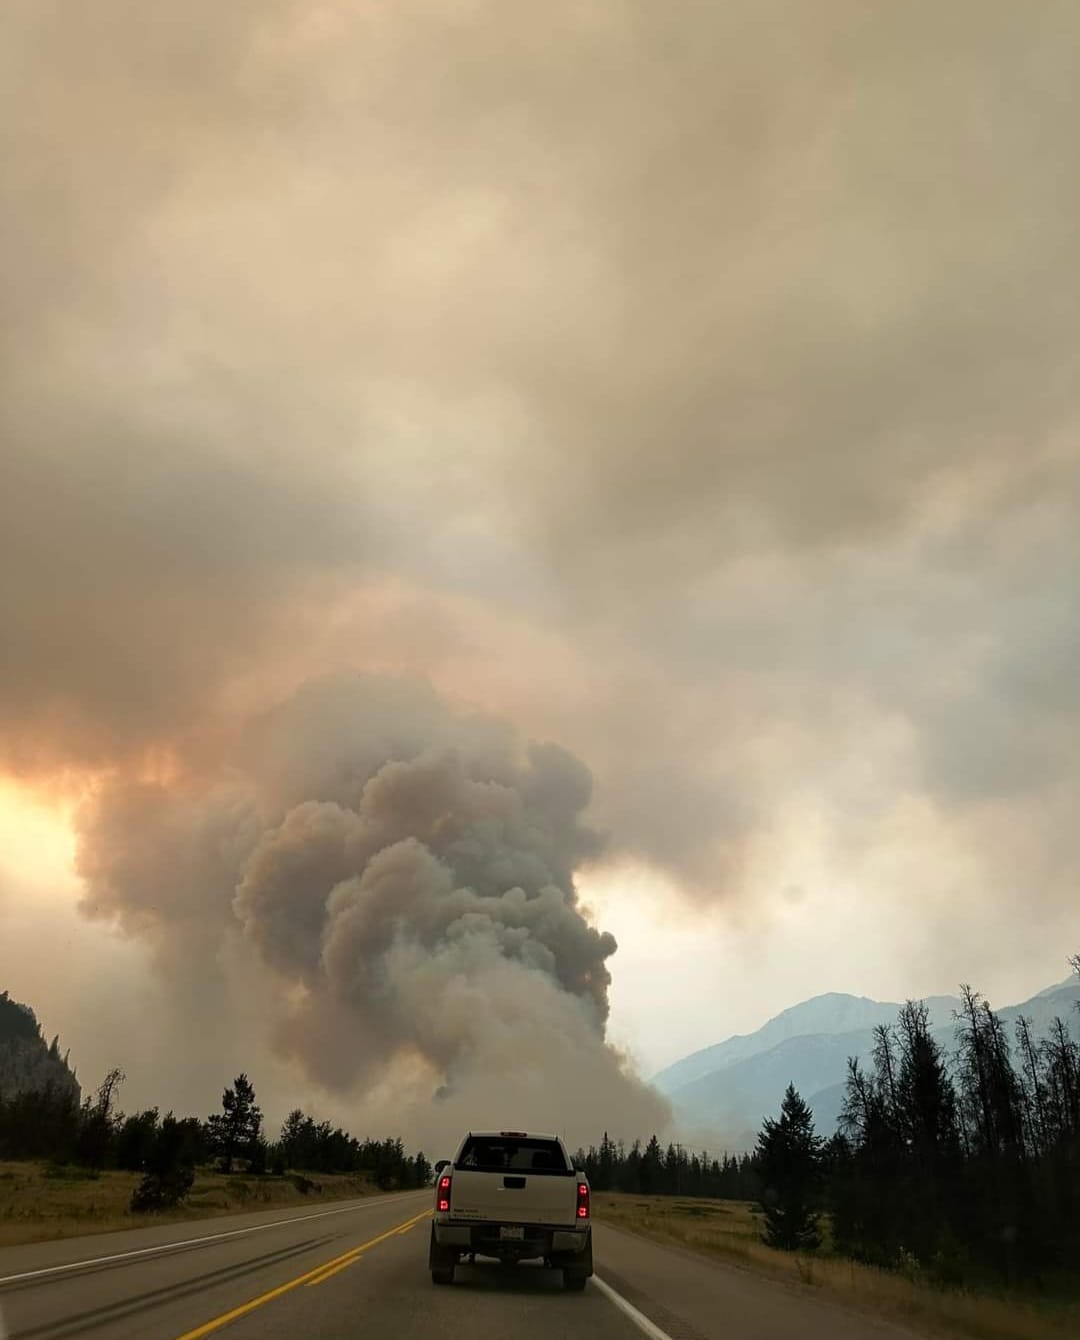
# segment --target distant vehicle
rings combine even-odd
[[[436,1163],[435,1201],[429,1255],[432,1280],[437,1285],[453,1284],[456,1265],[464,1257],[492,1257],[508,1267],[529,1259],[541,1259],[547,1267],[562,1270],[564,1289],[580,1292],[593,1272],[589,1181],[583,1171],[575,1170],[563,1143],[557,1136],[519,1132],[470,1132],[464,1139],[454,1160]]]

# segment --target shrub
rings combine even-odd
[[[180,1166],[164,1172],[151,1172],[146,1174],[133,1193],[130,1204],[131,1210],[136,1213],[155,1212],[174,1208],[183,1202],[190,1192],[194,1182],[194,1171],[191,1167]]]

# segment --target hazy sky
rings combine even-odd
[[[587,826],[604,837],[567,858],[589,918],[614,936],[609,1036],[649,1070],[821,990],[901,997],[975,984],[1004,1004],[1063,978],[1080,941],[1080,445],[1079,17],[1074,3],[739,0],[674,9],[642,3],[296,2],[162,5],[7,0],[0,23],[4,320],[0,342],[0,979],[71,1043],[84,1076],[124,1063],[132,1095],[157,1101],[167,1081],[144,1076],[165,1036],[176,1053],[168,1102],[199,1101],[219,1084],[188,1051],[206,1030],[185,1014],[195,927],[217,879],[229,908],[234,874],[292,805],[325,800],[344,718],[327,709],[319,740],[280,758],[267,722],[356,671],[432,692],[431,749],[475,716],[521,753],[528,740],[556,741],[592,780]],[[215,1066],[262,1048],[259,976],[244,1002],[202,1001],[230,1013]],[[348,737],[357,779],[396,755],[371,729]],[[124,808],[152,788],[160,829]]]

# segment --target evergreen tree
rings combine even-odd
[[[80,1133],[82,1115],[76,1093],[70,1086],[59,1087],[49,1081],[41,1091],[25,1090],[6,1099],[0,1092],[0,1159],[24,1159],[47,1158],[63,1164],[74,1157]]]
[[[642,1194],[660,1194],[663,1174],[663,1156],[657,1136],[653,1133],[642,1155],[638,1172],[639,1189]]]
[[[952,1251],[948,1217],[956,1194],[959,1165],[959,1144],[956,1098],[943,1051],[931,1033],[929,1011],[923,1002],[907,1001],[901,1011],[898,1023],[900,1057],[896,1094],[899,1155],[892,1194],[899,1207],[900,1234],[905,1251],[925,1261]]]
[[[642,1157],[640,1140],[635,1140],[625,1158],[620,1174],[619,1186],[623,1192],[631,1194],[638,1194],[642,1191],[641,1178],[641,1169]]]
[[[201,1148],[200,1122],[191,1118],[179,1120],[171,1112],[166,1115],[157,1131],[147,1163],[146,1173],[131,1197],[131,1210],[140,1213],[169,1209],[179,1205],[189,1194],[194,1183],[196,1162]],[[156,1124],[156,1108],[153,1112]]]
[[[618,1158],[618,1153],[606,1130],[602,1138],[598,1156],[594,1188],[599,1191],[609,1191],[613,1189],[616,1183],[616,1170]]]
[[[814,1133],[813,1112],[790,1083],[782,1103],[780,1120],[766,1119],[757,1143],[763,1187],[762,1204],[766,1219],[765,1242],[789,1251],[818,1245],[817,1210],[822,1164],[822,1140]]]
[[[241,1158],[258,1165],[262,1147],[262,1114],[255,1101],[255,1090],[245,1073],[235,1079],[233,1086],[223,1092],[221,1113],[212,1114],[208,1120],[210,1147],[221,1162],[222,1170],[227,1173],[232,1171],[234,1159]]]
[[[1014,1157],[1022,1146],[1021,1086],[1011,1064],[1009,1045],[1002,1024],[985,1000],[965,984],[961,989],[962,1008],[958,1013],[958,1039],[960,1051],[961,1102],[972,1151],[993,1163],[1004,1157]]]
[[[672,1195],[679,1195],[682,1191],[682,1165],[681,1150],[670,1142],[664,1157],[661,1187],[663,1194]]]
[[[157,1108],[153,1108],[126,1117],[117,1129],[115,1141],[115,1163],[118,1168],[133,1171],[144,1171],[152,1155],[158,1132],[159,1113]]]
[[[898,1023],[900,1042],[900,1061],[896,1092],[898,1125],[901,1137],[917,1162],[932,1171],[945,1160],[954,1157],[957,1148],[956,1101],[944,1053],[930,1031],[929,1010],[923,1002],[907,1001],[901,1011]]]
[[[314,1170],[314,1121],[298,1108],[290,1112],[283,1124],[280,1139],[281,1152],[286,1166],[290,1168]]]

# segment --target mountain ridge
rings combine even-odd
[[[669,1095],[683,1085],[736,1061],[766,1050],[787,1038],[853,1031],[852,1022],[861,1028],[894,1021],[901,1006],[900,1002],[876,1001],[868,997],[839,992],[826,992],[785,1008],[752,1033],[735,1035],[689,1054],[665,1067],[651,1078],[651,1083]],[[959,997],[935,996],[926,999],[933,1018],[941,1010],[959,1007]],[[822,1027],[827,1018],[830,1026]],[[817,1021],[818,1027],[807,1026]]]
[[[895,1023],[901,1004],[841,993],[825,993],[780,1012],[753,1034],[737,1035],[680,1059],[660,1072],[652,1081],[672,1102],[679,1126],[699,1132],[723,1132],[728,1139],[736,1132],[741,1142],[758,1129],[763,1118],[775,1112],[787,1083],[793,1083],[814,1110],[819,1132],[827,1135],[837,1128],[849,1056],[865,1062],[872,1048],[875,1027]],[[994,1011],[1009,1028],[1022,1015],[1030,1020],[1036,1038],[1045,1037],[1055,1016],[1063,1018],[1073,1035],[1080,1040],[1080,979],[1070,978],[1023,1001]],[[948,1055],[954,1051],[956,1022],[953,1012],[961,1005],[959,997],[940,996],[927,998],[933,1035]],[[816,1024],[817,1031],[797,1031]],[[862,1026],[848,1027],[855,1020]]]

